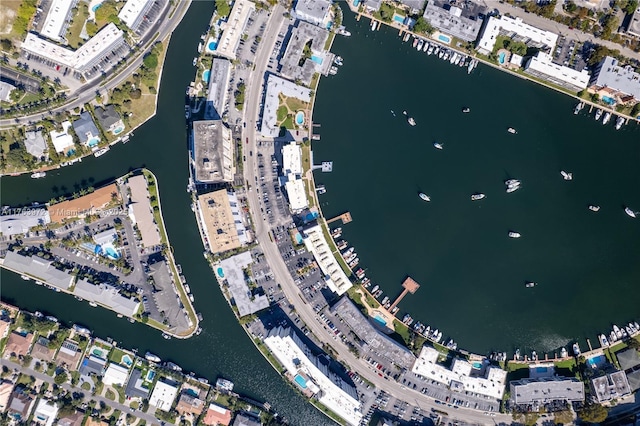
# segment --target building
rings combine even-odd
[[[53,360],[55,353],[55,349],[49,348],[50,340],[42,336],[38,337],[38,338],[31,351],[31,355],[33,359],[39,360],[43,362],[49,362]]]
[[[65,415],[59,418],[57,425],[60,426],[83,426],[84,418],[84,412],[75,411],[74,413]]]
[[[10,102],[11,98],[10,97],[12,91],[16,88],[14,85],[4,81],[0,81],[0,101],[9,102]]]
[[[427,5],[424,11],[423,18],[438,30],[447,34],[469,42],[475,41],[481,28],[483,21],[477,18],[477,14],[472,16],[467,13],[468,9],[465,9],[464,14],[462,9],[456,6],[452,6],[447,2],[443,3],[430,1]]]
[[[471,363],[459,358],[454,358],[451,368],[447,368],[437,363],[439,353],[434,347],[423,346],[419,355],[412,368],[412,372],[427,379],[442,383],[454,390],[460,392],[471,392],[481,394],[500,401],[504,393],[507,372],[499,367],[489,365],[484,362]]]
[[[154,218],[153,209],[151,205],[146,177],[143,175],[136,175],[128,179],[128,185],[131,193],[130,200],[128,207],[128,213],[131,220],[137,227],[140,233],[142,246],[148,248],[158,246],[162,243],[158,228]]]
[[[330,0],[296,0],[292,13],[293,16],[299,19],[324,28],[328,23],[331,4]]]
[[[33,342],[34,336],[32,333],[19,333],[14,331],[8,336],[4,352],[4,358],[14,357],[18,358],[27,355],[32,342]]]
[[[178,392],[177,383],[167,378],[160,378],[156,383],[156,384],[149,400],[149,404],[163,411],[169,411]]]
[[[283,366],[294,381],[302,390],[312,393],[317,400],[351,425],[358,425],[362,418],[361,407],[355,387],[343,381],[339,375],[329,369],[327,360],[313,354],[290,327],[283,327],[279,326],[270,330],[268,336],[264,338],[264,343]]]
[[[60,132],[53,130],[52,129],[49,133],[56,152],[61,153],[68,153],[74,146],[73,136],[68,133],[68,129],[73,125],[68,121],[64,121],[61,125],[63,130]]]
[[[249,16],[255,9],[255,4],[248,0],[236,0],[231,11],[227,21],[221,25],[222,32],[220,40],[215,53],[232,60],[236,59],[236,51],[241,37],[245,30]]]
[[[53,262],[49,261],[37,256],[25,256],[12,251],[7,251],[3,265],[6,268],[21,274],[33,277],[59,289],[68,290],[74,282],[74,276],[63,271],[57,269],[53,266]]]
[[[591,388],[599,403],[608,402],[615,399],[622,398],[631,394],[631,389],[624,371],[616,371],[616,372],[608,374],[591,380]]]
[[[0,232],[4,236],[16,235],[21,234],[26,234],[32,228],[38,226],[43,226],[49,224],[51,221],[50,215],[46,208],[24,208],[18,213],[14,214],[0,215]]]
[[[514,18],[503,15],[499,18],[493,16],[488,19],[481,33],[480,39],[477,44],[477,49],[481,54],[488,55],[493,51],[498,36],[502,35],[508,37],[513,41],[519,41],[524,42],[527,46],[538,48],[542,50],[549,51],[555,47],[558,38],[558,34],[531,26],[523,22],[522,18]]]
[[[307,250],[312,253],[316,262],[320,268],[324,276],[328,287],[339,296],[344,293],[353,285],[333,254],[331,249],[320,226],[316,224],[304,230],[303,235],[303,241]]]
[[[233,423],[233,426],[261,426],[262,424],[259,420],[254,417],[252,417],[245,413],[240,413],[236,415],[236,416]]]
[[[556,64],[552,62],[552,57],[548,54],[541,51],[534,56],[529,58],[526,63],[524,69],[526,73],[575,92],[585,89],[588,85],[590,77],[589,73],[585,70],[580,71],[561,65]]]
[[[235,193],[223,189],[198,196],[198,206],[197,213],[200,219],[199,221],[202,226],[208,250],[215,254],[237,248],[249,242],[248,233],[242,218],[240,206]]]
[[[609,98],[618,103],[634,103],[640,101],[640,73],[634,71],[633,67],[629,66],[622,66],[617,59],[607,56],[600,63],[594,71],[592,77],[590,84],[589,91],[596,92],[604,88],[609,89]]]
[[[375,328],[371,323],[360,311],[348,297],[342,297],[338,302],[331,307],[331,312],[341,319],[358,338],[363,352],[371,351],[378,353],[379,356],[391,364],[395,364],[402,369],[410,369],[414,363],[416,358],[409,350]]]
[[[634,348],[630,348],[625,350],[619,351],[615,354],[621,367],[621,370],[625,371],[630,388],[632,392],[640,389],[640,354]]]
[[[303,21],[297,21],[296,26],[292,28],[285,52],[280,61],[281,68],[280,73],[283,76],[292,80],[299,81],[306,86],[310,85],[315,73],[320,73],[327,74],[332,64],[332,59],[326,55],[325,46],[329,33],[326,29]],[[315,4],[316,0],[308,0]]]
[[[363,0],[362,2],[364,5],[365,11],[369,12],[367,13],[372,13],[379,10],[383,0]]]
[[[44,399],[40,399],[34,411],[33,416],[33,422],[38,425],[47,426],[52,426],[56,417],[58,412],[58,408],[55,402],[49,401]]]
[[[124,386],[125,383],[127,383],[129,369],[125,367],[112,362],[111,362],[107,368],[105,372],[102,380],[104,384],[109,385],[116,385]]]
[[[280,179],[281,186],[284,186],[288,197],[290,210],[295,213],[299,212],[308,207],[308,202],[305,188],[305,184],[302,178],[303,169],[302,160],[302,151],[300,146],[294,140],[288,144],[283,146],[282,151],[283,160],[282,175]]]
[[[82,356],[82,352],[79,346],[76,342],[69,340],[65,340],[62,344],[56,356],[55,360],[58,365],[64,365],[70,370],[75,370]]]
[[[83,279],[77,281],[73,294],[87,301],[96,303],[127,317],[133,317],[137,312],[140,305],[140,302],[133,298],[128,298],[120,295],[117,288],[102,284],[94,285]]]
[[[556,401],[566,401],[571,402],[584,401],[584,385],[579,379],[555,376],[557,377],[534,379],[523,379],[510,382],[510,394],[512,402],[518,405],[541,405]]]
[[[208,87],[204,118],[207,120],[220,120],[226,109],[227,101],[227,94],[229,89],[229,85],[231,62],[224,58],[214,58],[209,75]]]
[[[222,425],[228,426],[231,421],[231,411],[225,408],[213,403],[211,403],[208,408],[204,417],[202,421],[204,424],[209,426]]]
[[[181,415],[191,414],[197,417],[203,412],[204,408],[204,401],[188,392],[183,392],[180,396],[178,402],[176,406],[176,411]]]
[[[193,161],[194,179],[197,183],[208,184],[228,182],[232,182],[235,174],[234,157],[235,153],[234,144],[231,131],[222,120],[203,120],[193,122],[192,139],[192,153]]]
[[[12,382],[0,378],[0,412],[4,412],[7,409],[13,388],[14,386]]]
[[[25,142],[24,140],[25,147],[28,153],[39,159],[48,156],[48,147],[41,130],[36,131],[31,131],[25,132]]]
[[[120,199],[117,186],[112,184],[98,189],[86,195],[47,207],[52,223],[63,223],[65,220],[73,218],[82,218],[88,215],[98,214],[105,206]]]
[[[75,132],[79,139],[81,144],[91,147],[98,145],[100,141],[100,133],[91,115],[87,110],[81,114],[79,119],[73,121],[73,127]]]
[[[72,15],[72,10],[78,2],[78,0],[52,0],[42,28],[40,32],[41,35],[57,42],[66,41],[65,37],[67,28]]]
[[[629,24],[627,28],[627,34],[631,35],[632,36],[640,38],[640,8],[636,8],[636,9],[629,22]]]
[[[119,114],[115,109],[114,105],[110,104],[103,108],[98,105],[94,110],[95,116],[98,121],[104,132],[110,132],[115,135],[121,133],[124,128],[124,124]]]
[[[419,11],[423,9],[427,0],[397,0],[398,2],[399,3],[404,5],[408,7],[413,11],[417,10]]]
[[[126,43],[123,37],[123,32],[119,29],[113,23],[109,23],[93,37],[75,51],[65,48],[44,39],[33,33],[28,33],[24,41],[21,46],[21,49],[28,54],[57,64],[62,67],[68,68],[82,75],[90,75],[94,71],[93,68],[98,66],[106,56],[111,55],[113,51],[117,51],[122,47],[126,47]],[[114,61],[112,56],[111,61],[116,63],[118,58]]]
[[[280,127],[278,126],[277,111],[280,105],[280,95],[287,97],[292,97],[308,103],[311,101],[311,90],[305,87],[296,84],[290,81],[283,79],[272,74],[268,75],[267,86],[264,104],[263,116],[261,124],[260,132],[262,136],[274,138],[279,136],[280,132]]]
[[[133,31],[137,32],[145,16],[154,4],[154,0],[127,0],[125,4],[118,14],[118,18],[128,27]]]
[[[229,291],[232,297],[232,302],[237,307],[239,316],[242,317],[246,315],[252,314],[268,307],[269,303],[267,296],[263,292],[259,294],[250,289],[245,278],[244,269],[248,267],[253,262],[250,252],[244,252],[228,258],[220,262],[216,268],[219,280],[226,280]]]
[[[82,362],[78,370],[79,373],[86,376],[92,375],[99,376],[103,376],[105,369],[107,361],[105,359],[92,355],[88,355]]]
[[[142,377],[142,372],[139,368],[134,368],[131,373],[127,382],[125,389],[125,395],[129,398],[135,398],[146,399],[149,394],[149,389],[144,386],[144,380]]]
[[[6,412],[17,421],[22,421],[26,422],[33,406],[34,400],[25,392],[23,387],[19,386],[16,386],[11,395]]]

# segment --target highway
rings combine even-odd
[[[144,55],[151,49],[152,44],[144,50],[141,50],[135,58],[125,67],[119,71],[117,75],[102,86],[103,80],[99,77],[92,80],[75,91],[81,95],[72,99],[73,94],[68,97],[72,100],[63,105],[51,109],[51,110],[33,114],[17,118],[0,119],[0,128],[15,126],[16,123],[24,123],[35,122],[55,113],[68,111],[81,106],[95,98],[97,89],[102,92],[111,90],[119,85],[133,74],[142,64]],[[187,0],[179,2],[171,17],[164,17],[171,12],[171,7],[166,8],[146,34],[148,39],[141,40],[140,45],[146,44],[156,33],[158,34],[157,41],[164,40],[168,35],[172,33],[187,12],[192,0]]]

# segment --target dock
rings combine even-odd
[[[351,212],[346,212],[342,214],[333,218],[327,220],[326,223],[329,224],[336,221],[341,220],[342,220],[342,224],[346,224],[351,222],[352,221],[352,217],[350,213]]]
[[[402,299],[409,293],[413,294],[419,289],[420,285],[414,280],[410,277],[407,277],[402,284],[403,290],[402,292],[396,299],[389,308],[390,313]]]

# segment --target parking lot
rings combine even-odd
[[[554,52],[553,53],[553,62],[570,67],[579,71],[583,70],[587,66],[583,56],[583,43],[573,39],[569,39],[565,36],[560,36]]]

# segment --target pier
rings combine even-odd
[[[417,282],[408,276],[402,284],[403,290],[402,292],[396,299],[389,308],[389,312],[393,311],[397,304],[409,293],[413,294],[417,291],[420,286]]]
[[[329,224],[338,220],[342,220],[342,224],[346,224],[351,222],[352,221],[352,217],[350,213],[351,212],[346,212],[342,214],[333,218],[327,220],[326,223]]]

